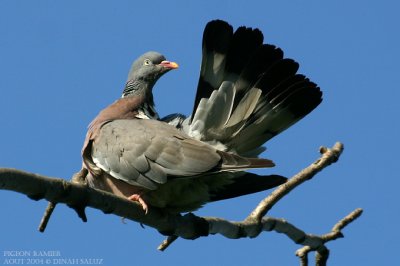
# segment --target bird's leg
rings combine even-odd
[[[134,201],[138,202],[142,207],[146,215],[148,211],[148,206],[141,196],[140,194],[134,194],[130,196],[129,195],[128,199]]]

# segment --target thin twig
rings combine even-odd
[[[49,202],[47,207],[40,222],[38,230],[41,232],[44,232],[47,226],[49,220],[56,206],[56,203],[52,202]]]
[[[174,241],[178,239],[178,237],[176,236],[168,236],[158,247],[157,249],[160,251],[165,251],[165,249],[167,249]]]
[[[333,232],[340,231],[350,223],[361,216],[363,211],[361,208],[358,208],[352,212],[341,220],[336,224],[334,226],[332,229]]]
[[[300,265],[303,266],[308,266],[308,254],[307,253],[303,255],[305,256],[300,257]]]
[[[327,261],[329,257],[330,251],[324,246],[317,250],[317,251],[315,255],[316,266],[325,266],[327,265]]]
[[[47,207],[40,222],[38,229],[40,232],[44,232],[55,208],[57,203],[51,202],[49,202]],[[72,182],[80,184],[85,184],[85,177],[87,174],[87,170],[86,168],[82,168],[81,170],[73,175],[71,179]],[[78,214],[82,219],[85,223],[86,217],[84,213],[80,212],[81,210],[76,209]]]
[[[306,181],[310,179],[326,167],[333,163],[337,161],[341,154],[343,150],[343,143],[338,142],[330,149],[324,147],[319,149],[323,156],[315,162],[291,178],[285,183],[280,186],[276,189],[268,196],[259,203],[258,205],[247,218],[249,220],[255,220],[260,221],[275,204],[282,198],[290,192],[295,188]]]
[[[321,266],[326,265],[329,255],[329,251],[325,245],[327,242],[335,240],[343,237],[342,229],[343,229],[348,225],[355,220],[360,217],[363,211],[361,208],[357,208],[345,217],[338,221],[333,227],[331,231],[323,235],[319,236],[319,240],[323,243],[319,245],[311,245],[308,243],[299,243],[305,245],[296,251],[296,255],[301,259],[306,256],[309,252],[316,251],[316,265]]]

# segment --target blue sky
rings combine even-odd
[[[81,166],[80,151],[88,123],[104,107],[120,96],[132,60],[147,50],[161,51],[168,59],[180,63],[180,69],[169,73],[158,82],[154,92],[158,110],[161,115],[177,112],[190,114],[199,73],[202,31],[207,21],[218,18],[226,20],[236,27],[243,25],[261,28],[267,42],[281,47],[287,56],[301,63],[300,71],[319,84],[324,93],[324,102],[308,117],[267,143],[268,150],[262,156],[275,160],[277,167],[267,171],[290,176],[317,159],[319,145],[332,145],[339,140],[345,144],[345,151],[338,164],[333,165],[283,199],[269,214],[276,217],[283,217],[310,233],[325,233],[341,218],[357,207],[365,208],[363,216],[344,230],[345,238],[328,244],[331,249],[330,265],[393,265],[398,258],[400,232],[396,225],[400,217],[398,189],[400,185],[396,152],[399,147],[399,48],[399,4],[394,1],[249,1],[185,1],[79,1],[2,1],[0,7],[0,167],[11,167],[51,176],[69,179]],[[266,233],[256,239],[228,240],[217,235],[192,241],[178,240],[163,254],[155,249],[164,238],[151,228],[143,229],[134,222],[122,223],[120,218],[91,209],[87,211],[89,221],[84,225],[67,206],[58,206],[44,235],[36,230],[47,202],[43,201],[33,202],[23,195],[0,190],[2,218],[0,222],[0,264],[5,262],[4,251],[56,250],[60,252],[62,258],[103,258],[103,265],[295,265],[299,263],[293,252],[298,248],[286,236],[275,233]],[[258,194],[208,205],[196,213],[208,216],[219,216],[234,220],[241,220],[267,193]]]

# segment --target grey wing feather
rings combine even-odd
[[[116,120],[106,124],[101,128],[99,136],[93,141],[92,156],[94,163],[104,171],[116,178],[124,181],[130,184],[153,190],[157,188],[159,184],[163,184],[167,182],[167,175],[180,176],[189,176],[198,175],[208,171],[217,166],[220,162],[221,158],[214,148],[204,143],[197,141],[188,139],[186,135],[172,126],[160,121],[152,120]]]

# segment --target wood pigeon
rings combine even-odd
[[[141,56],[133,63],[121,98],[100,112],[96,118],[90,123],[82,151],[84,169],[87,174],[85,178],[89,186],[107,191],[139,202],[145,211],[151,206],[177,213],[193,211],[210,202],[262,191],[280,185],[287,179],[278,175],[269,175],[263,176],[248,172],[247,169],[271,167],[275,164],[270,160],[256,157],[265,150],[262,146],[265,142],[281,132],[311,112],[322,100],[322,94],[317,85],[301,74],[296,74],[299,66],[295,61],[283,58],[282,50],[272,45],[263,44],[263,35],[260,30],[240,26],[235,32],[230,24],[217,19],[208,23],[204,31],[202,47],[202,61],[199,81],[192,116],[186,117],[181,114],[173,114],[160,119],[154,107],[152,89],[158,79],[167,72],[178,67],[176,63],[169,61],[162,55],[156,52],[148,52]]]

